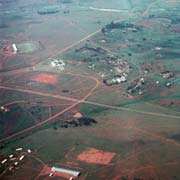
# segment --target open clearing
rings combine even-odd
[[[45,74],[42,73],[40,74],[39,74],[31,79],[34,81],[41,82],[41,83],[54,84],[57,82],[57,77],[52,75],[47,74],[43,73]]]
[[[85,151],[78,155],[77,159],[81,161],[84,161],[88,163],[92,163],[99,164],[107,165],[111,162],[112,158],[116,155],[114,154],[116,153],[106,152],[92,148],[90,148],[86,151]]]

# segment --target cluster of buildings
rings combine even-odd
[[[120,60],[122,59],[114,60],[111,59],[107,60],[100,60],[100,62],[107,65],[112,67],[114,70],[116,74],[129,73],[131,71],[131,67],[126,60]]]
[[[57,67],[61,70],[60,71],[64,70],[65,65],[66,65],[64,61],[63,60],[53,59],[51,62],[51,66],[53,67]]]
[[[11,171],[16,167],[18,166],[21,161],[25,158],[26,153],[21,151],[23,151],[23,148],[19,147],[21,148],[16,148],[15,153],[16,154],[17,152],[21,152],[23,154],[20,156],[16,156],[18,155],[11,154],[6,158],[2,160],[1,161],[1,165],[3,166],[10,165],[9,170],[10,171]],[[31,153],[32,152],[31,149],[27,149],[27,153]]]
[[[174,77],[174,73],[173,73],[169,71],[166,71],[159,74],[165,79],[169,79],[173,77]]]
[[[90,64],[87,66],[91,69],[94,69],[95,68],[95,64]]]
[[[163,76],[163,78],[168,80],[169,79],[174,77],[174,73],[173,73],[169,71],[165,71],[161,73],[160,74],[162,78]],[[171,82],[167,82],[166,85],[166,87],[170,87],[172,85]]]
[[[24,159],[27,155],[28,153],[32,153],[31,149],[28,149],[25,151],[24,152],[22,147],[18,147],[20,148],[16,148],[14,154],[11,154],[4,159],[0,161],[0,167],[7,168],[7,170],[12,171],[18,167],[18,166]],[[63,168],[53,166],[50,170],[49,177],[56,176],[61,176],[62,174],[67,175],[68,178],[69,176],[69,180],[72,180],[79,176],[81,173],[79,171]]]
[[[3,106],[0,106],[0,112],[4,112],[5,113],[9,111],[9,109]]]
[[[128,88],[127,92],[130,94],[136,93],[136,94],[140,95],[144,94],[143,87],[143,86],[145,83],[145,79],[143,78],[141,78],[137,80],[135,84],[134,84]]]
[[[143,87],[145,83],[145,79],[143,78],[141,78],[135,81],[135,82],[131,84],[127,90],[128,93],[131,94],[136,94],[140,95],[144,94],[144,87]],[[167,72],[160,73],[161,77],[165,78],[163,79],[168,79],[174,77],[174,74],[172,72],[166,71]],[[171,82],[167,82],[166,81],[165,86],[169,88],[170,86],[171,88],[172,84]],[[160,81],[157,81],[155,82],[157,86],[160,84]]]
[[[127,75],[126,76],[122,75],[122,76],[111,78],[113,79],[103,80],[103,81],[106,85],[111,86],[117,84],[123,83],[127,81],[127,77],[126,79]]]
[[[113,69],[109,70],[115,74],[112,78],[108,79],[104,79],[103,81],[106,85],[111,86],[113,85],[122,83],[127,82],[127,78],[128,74],[131,70],[131,66],[129,65],[127,61],[122,61],[121,59],[115,60],[108,59],[110,60],[106,61],[101,61],[102,63],[106,63],[107,65],[113,67],[111,68]]]

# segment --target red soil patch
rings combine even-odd
[[[49,166],[45,165],[44,166],[41,172],[40,171],[40,176],[46,175],[51,173],[51,168]]]
[[[127,94],[127,97],[130,99],[134,99],[135,97],[129,94]]]
[[[73,178],[73,179],[77,178],[71,175],[59,172],[51,172],[55,175],[53,176],[57,176],[65,178],[69,180],[72,176]]]
[[[78,109],[72,109],[71,111],[73,114],[78,112]]]
[[[1,50],[1,54],[3,54],[5,56],[12,56],[16,54],[16,53],[13,52],[13,49],[11,45],[5,45]]]
[[[42,82],[40,83],[54,84],[57,82],[57,77],[55,75],[45,74],[47,73],[43,73],[39,74],[32,78],[33,81]]]
[[[116,153],[106,152],[104,152],[104,151],[93,148],[89,148],[89,149],[85,151],[78,155],[77,160],[83,161],[88,163],[92,163],[99,164],[108,165],[111,161],[113,157],[114,157]]]

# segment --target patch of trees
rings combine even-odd
[[[175,134],[170,137],[170,138],[180,141],[180,134]]]
[[[166,18],[171,20],[171,24],[179,24],[180,22],[180,18],[179,9],[176,10],[175,10],[172,12],[170,11],[161,18]]]
[[[59,10],[55,9],[47,9],[43,10],[40,10],[39,9],[38,14],[43,15],[50,14],[54,14],[59,12]]]
[[[178,176],[174,176],[173,175],[172,180],[180,180],[180,178],[176,177]]]
[[[91,47],[86,44],[87,45],[85,45],[82,47],[78,49],[75,49],[76,54],[78,52],[82,52],[80,51],[86,50],[98,53],[102,54],[106,53],[106,51],[100,47]]]
[[[128,22],[122,21],[124,22],[117,22],[113,21],[109,24],[108,24],[104,27],[103,27],[101,31],[104,33],[109,31],[113,29],[118,29],[133,28],[137,28],[137,29],[140,27],[137,27],[133,24]]]
[[[179,24],[180,22],[179,12],[175,10],[174,9],[173,13],[169,12],[168,14],[161,16],[162,15],[157,16],[159,15],[152,15],[148,17],[150,18],[166,18],[171,20],[171,24]]]
[[[9,26],[5,24],[0,24],[0,29],[8,28]]]
[[[130,23],[124,22],[116,22],[112,21],[111,23],[105,26],[107,29],[117,29],[130,28],[128,27],[133,28],[134,26],[134,25]]]
[[[65,93],[69,93],[69,90],[65,89],[63,89],[62,92]]]
[[[178,17],[170,19],[173,21],[170,23],[175,24],[179,24],[180,22],[180,18]]]
[[[64,10],[63,13],[65,14],[69,14],[71,12],[68,10]]]
[[[65,128],[71,127],[86,126],[90,126],[97,123],[97,121],[91,118],[84,117],[80,118],[71,120],[67,120],[63,122],[61,122],[63,123],[59,126]]]

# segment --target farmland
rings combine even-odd
[[[63,180],[67,179],[92,180],[180,180],[180,174],[180,97],[180,70],[179,66],[180,30],[180,5],[180,1],[150,0],[124,0],[102,1],[78,0],[29,1],[20,0],[16,1],[0,1],[0,16],[3,20],[0,25],[0,131],[0,179],[7,180],[39,180],[44,179]],[[79,176],[51,170],[53,166],[73,171],[81,172]]]

